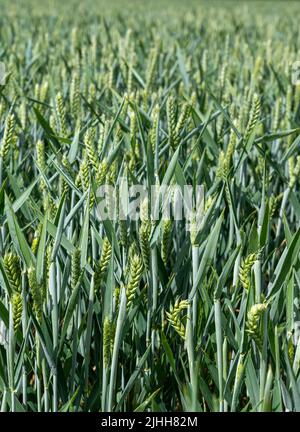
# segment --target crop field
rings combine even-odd
[[[0,20],[0,411],[83,412],[193,412],[300,411],[300,10],[298,2],[168,1],[36,1],[2,1]]]

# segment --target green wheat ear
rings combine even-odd
[[[89,85],[88,90],[88,101],[91,105],[95,101],[96,93],[97,92],[95,84],[91,82]]]
[[[150,132],[150,140],[153,153],[155,152],[156,144],[158,140],[159,132],[159,112],[160,114],[159,106],[160,105],[156,104],[153,110],[152,115],[152,126]]]
[[[171,240],[172,225],[172,221],[173,220],[169,219],[163,221],[162,233],[161,250],[161,256],[164,263],[166,266],[168,259]]]
[[[130,244],[128,251],[128,259],[129,265],[136,254],[137,256],[138,254],[138,249],[137,245],[135,241],[132,241]],[[125,270],[127,271],[127,267]]]
[[[23,306],[22,297],[20,293],[19,292],[15,292],[12,296],[11,300],[12,306],[13,319],[13,323],[14,331],[16,332],[20,324],[22,317]]]
[[[108,163],[106,159],[103,159],[98,165],[96,176],[96,183],[98,187],[99,187],[105,183],[105,179],[107,175],[109,168]]]
[[[181,300],[180,302],[178,298],[173,306],[172,305],[169,312],[166,312],[167,318],[171,325],[183,340],[185,340],[185,327],[180,317],[181,312],[186,309],[189,305],[189,302],[186,300]]]
[[[3,262],[4,266],[7,277],[12,290],[15,292],[21,293],[21,273],[20,260],[18,256],[12,253],[9,253],[4,255]]]
[[[175,144],[177,146],[179,144],[181,131],[182,131],[189,116],[191,108],[191,105],[188,103],[186,101],[183,105],[181,112],[179,116],[177,124],[175,130],[176,141]]]
[[[149,218],[149,205],[148,198],[145,198],[142,203],[141,206],[140,214],[141,220],[141,225],[139,231],[139,238],[143,261],[146,270],[150,269],[149,268],[150,254],[150,244],[149,242],[151,230],[151,222]]]
[[[43,195],[43,204],[45,213],[48,209],[49,211],[49,215],[50,221],[53,221],[56,215],[57,208],[55,203],[50,193],[48,192]]]
[[[38,248],[40,239],[41,229],[41,225],[40,223],[34,233],[34,237],[32,241],[31,248],[32,251],[34,255],[36,255]]]
[[[260,350],[262,349],[262,336],[260,326],[260,319],[263,314],[267,308],[267,304],[265,303],[259,303],[254,305],[253,305],[247,315],[246,330],[249,335],[255,342]]]
[[[152,86],[154,81],[155,75],[155,71],[157,64],[159,51],[159,47],[157,46],[150,51],[150,54],[147,67],[146,74],[147,78],[146,79],[146,86],[148,92]]]
[[[116,286],[115,290],[114,291],[114,310],[117,312],[119,308],[120,300],[120,293],[121,291],[120,286]]]
[[[127,307],[129,309],[133,301],[136,292],[141,280],[143,271],[143,263],[141,259],[138,255],[134,255],[131,260],[130,263],[129,274],[129,278],[128,283],[126,287]]]
[[[177,140],[176,129],[175,108],[175,102],[173,96],[169,96],[167,100],[166,110],[167,112],[167,124],[168,128],[169,142],[170,146],[174,148],[176,146]]]
[[[288,356],[291,366],[293,366],[293,364],[295,356],[295,348],[293,340],[293,336],[291,332],[287,332],[287,338]]]
[[[111,343],[112,333],[111,335],[112,325],[111,321],[107,315],[104,319],[103,328],[103,354],[104,364],[107,369],[108,366],[110,361]]]
[[[258,122],[260,114],[261,107],[260,100],[257,94],[254,94],[252,104],[251,111],[249,119],[244,136],[244,141],[246,142],[248,141]]]
[[[84,191],[88,190],[90,184],[89,167],[87,157],[87,156],[85,153],[84,159],[81,165],[80,170],[81,185],[82,185]]]
[[[67,136],[67,126],[66,115],[66,111],[62,95],[60,92],[56,95],[56,101],[55,99],[56,105],[56,110],[59,123],[59,129],[62,136],[65,137]]]
[[[81,272],[81,267],[80,262],[81,256],[81,252],[79,248],[80,247],[77,247],[72,254],[71,263],[71,289],[74,290],[79,280]]]
[[[45,102],[48,94],[49,87],[49,83],[50,82],[46,81],[42,83],[40,90],[40,100],[41,102]]]
[[[37,165],[39,169],[42,173],[44,173],[46,169],[45,149],[44,143],[42,140],[38,140],[36,144],[36,151]],[[39,181],[39,184],[41,191],[44,191],[46,187],[45,181],[44,180],[42,176]]]
[[[36,314],[36,316],[39,322],[41,323],[43,310],[42,287],[38,285],[36,275],[36,271],[34,267],[30,267],[27,272],[30,291],[33,301],[33,307]]]
[[[120,220],[119,223],[119,232],[120,244],[124,247],[126,246],[128,238],[128,234],[127,221],[125,220]]]
[[[271,195],[269,201],[269,210],[270,218],[272,218],[273,217],[275,213],[279,203],[282,197],[282,194],[276,195],[278,196]]]
[[[219,154],[218,164],[216,172],[216,176],[219,178],[226,179],[227,175],[226,168],[225,169],[226,157],[225,153],[222,149]]]
[[[23,101],[20,106],[19,111],[19,116],[21,124],[22,129],[24,130],[26,129],[27,113],[26,103],[27,102]]]
[[[295,185],[300,173],[300,156],[297,156],[296,160],[296,164],[291,164],[291,161],[293,161],[293,158],[289,158],[289,173],[290,177],[289,186],[291,190],[294,186]]]
[[[149,243],[151,228],[151,223],[148,221],[143,221],[139,230],[139,238],[141,251],[144,265],[146,270],[150,269],[149,268],[150,254],[150,243]]]
[[[41,171],[44,171],[46,167],[45,156],[45,148],[44,143],[42,140],[38,140],[36,144],[36,145],[37,165]]]
[[[71,110],[73,115],[75,119],[79,116],[80,106],[80,91],[79,84],[80,84],[78,76],[75,72],[72,77],[70,88],[70,100]]]
[[[108,266],[109,262],[111,258],[112,248],[110,243],[107,237],[105,237],[103,241],[101,256],[99,262],[95,265],[94,274],[94,289],[96,294],[99,293],[99,292],[104,275],[105,276]]]
[[[102,115],[101,118],[103,124],[100,125],[99,131],[98,146],[97,151],[98,149],[98,153],[101,153],[106,138],[108,134],[108,132],[110,128],[110,120],[106,119],[105,115]]]
[[[84,142],[86,150],[87,157],[88,159],[88,163],[91,169],[96,169],[97,167],[98,161],[95,150],[94,146],[95,136],[95,132],[96,132],[94,128],[89,128],[85,134],[84,138]]]
[[[49,119],[49,123],[52,130],[55,131],[57,130],[57,124],[56,119],[54,114],[51,114]]]
[[[255,252],[257,253],[252,253],[248,255],[244,261],[243,260],[239,270],[239,274],[240,280],[244,288],[248,291],[250,287],[250,278],[249,274],[256,260],[259,258],[260,254],[259,252]]]
[[[111,245],[108,239],[109,238],[105,238],[103,243],[101,255],[100,264],[100,270],[102,274],[106,272],[111,255],[112,250]]]
[[[3,261],[4,267],[12,292],[11,299],[13,322],[14,331],[16,331],[21,321],[23,308],[23,302],[21,292],[21,273],[20,262],[19,257],[11,253],[9,253],[4,255]]]
[[[0,152],[0,157],[5,161],[6,161],[12,148],[13,140],[13,132],[15,125],[15,118],[14,114],[9,114],[7,118],[2,142]]]

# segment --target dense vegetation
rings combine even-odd
[[[3,0],[0,21],[0,60],[6,68],[5,84],[0,87],[0,401],[1,411],[300,411],[300,376],[299,299],[300,277],[299,179],[300,169],[300,86],[291,80],[293,63],[300,60],[299,8],[292,2],[259,3],[174,1],[130,2],[47,2],[29,1],[16,4]],[[197,206],[192,214],[202,216],[200,225],[192,219],[190,232],[186,228],[187,220],[149,219],[150,190],[152,185],[204,185],[205,207]],[[144,185],[149,197],[141,203],[141,220],[101,220],[97,210],[99,186],[106,184],[118,188],[125,177],[130,185]]]

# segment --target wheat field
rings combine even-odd
[[[0,411],[69,412],[191,412],[300,411],[300,195],[300,35],[298,2],[280,2],[130,1],[50,1],[25,0],[12,3],[1,0],[0,35]],[[187,186],[192,200],[189,217],[175,218],[174,208],[166,217],[160,200],[153,201],[153,186],[166,188],[171,205]],[[121,219],[121,205],[128,199],[123,186],[139,186],[144,194],[132,213]],[[101,218],[101,197],[98,192],[105,186],[114,193],[107,196],[105,210],[114,210],[114,217]],[[157,203],[158,217],[152,217],[152,202]]]

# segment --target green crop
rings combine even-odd
[[[15,2],[1,1],[0,34],[0,62],[6,67],[0,93],[0,411],[300,411],[300,339],[299,335],[300,255],[300,83],[295,82],[295,66],[300,60],[299,6],[293,2],[257,2],[153,0],[148,2],[95,0],[43,3],[33,0]],[[154,193],[154,185],[166,188],[171,205],[188,185],[192,194],[191,218],[176,218],[174,209],[168,213]],[[128,203],[127,191],[136,184],[142,187],[141,202],[135,214],[122,214]],[[109,191],[105,207],[101,198],[104,186]],[[202,186],[202,202],[196,201],[198,186]],[[153,200],[159,217],[153,217]]]

